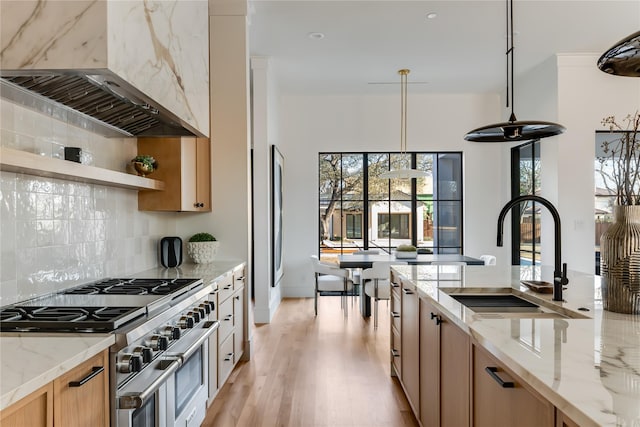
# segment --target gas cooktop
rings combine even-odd
[[[49,307],[27,306],[16,306],[0,310],[0,327],[2,331],[63,331],[86,332],[112,331],[134,319],[144,316],[146,312],[145,307]]]
[[[83,285],[64,291],[63,294],[71,294],[94,295],[100,294],[135,295],[167,295],[172,294],[197,282],[198,279],[179,278],[173,279],[107,279]]]
[[[60,332],[91,332],[114,331],[124,325],[144,316],[150,317],[159,313],[203,287],[202,279],[182,278],[168,279],[126,278],[110,278],[82,285],[54,294],[36,298],[13,305],[0,308],[0,330],[4,332],[8,331],[27,332],[35,331]]]

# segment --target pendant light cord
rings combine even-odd
[[[512,122],[516,121],[514,110],[514,94],[515,90],[514,79],[514,41],[513,8],[513,0],[506,0],[506,28],[507,48],[506,53],[507,59],[506,63],[507,69],[507,83],[506,106],[507,108],[511,107],[511,113],[509,121]]]
[[[402,154],[406,153],[407,147],[407,76],[411,70],[406,69],[402,69],[398,71],[401,77],[401,115],[400,146],[400,153]]]

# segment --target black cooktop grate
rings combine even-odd
[[[125,295],[168,295],[197,283],[199,279],[182,278],[178,279],[108,279],[84,285],[65,291],[64,294],[74,294],[93,295],[102,294]]]
[[[146,311],[145,307],[55,307],[15,306],[0,310],[0,330],[5,331],[57,331],[62,332],[75,331],[79,332],[86,331],[98,332],[103,331],[112,331],[128,322],[145,315]]]

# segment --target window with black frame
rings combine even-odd
[[[540,206],[530,200],[521,204],[519,209],[512,209],[512,265],[539,265],[541,261],[541,247],[540,243],[541,231],[541,213]],[[521,195],[540,195],[540,170],[541,166],[540,155],[540,140],[534,140],[511,149],[511,166],[512,199]]]
[[[319,153],[319,243],[321,257],[325,259],[343,253],[364,249],[377,249],[383,252],[389,252],[401,244],[413,244],[423,253],[461,254],[463,237],[462,228],[462,154],[458,152],[437,153]],[[409,167],[427,172],[427,176],[413,179],[387,179],[378,177],[382,172]]]

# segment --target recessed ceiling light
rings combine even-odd
[[[308,37],[311,39],[319,40],[324,38],[325,36],[325,34],[320,32],[310,32],[309,34],[308,32]]]
[[[436,12],[429,12],[431,13],[427,13],[426,16],[427,19],[434,19],[438,16]]]

